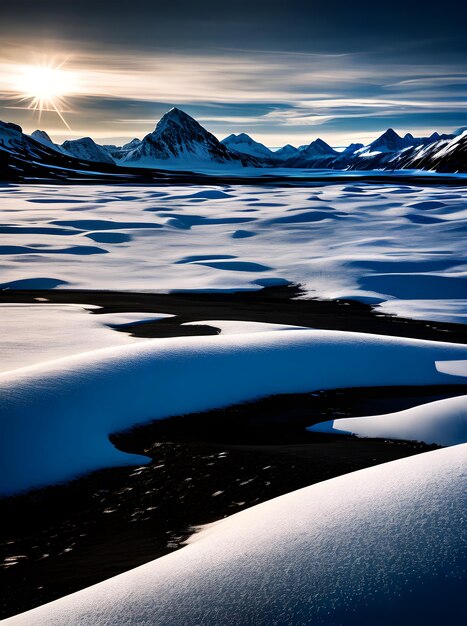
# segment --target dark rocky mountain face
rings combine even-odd
[[[390,128],[378,138],[369,145],[370,151],[380,151],[384,152],[386,151],[395,152],[403,149],[410,145],[410,139],[400,137],[394,130]],[[413,136],[411,139],[413,140]]]
[[[421,146],[407,154],[403,153],[397,156],[394,160],[394,169],[411,169],[432,170],[445,173],[467,172],[467,131],[460,136],[449,139],[441,139],[426,146]]]
[[[139,163],[147,165],[152,161],[171,161],[178,160],[182,162],[192,163],[196,161],[204,162],[209,161],[216,163],[239,163],[243,165],[257,165],[250,157],[230,150],[213,135],[205,129],[193,118],[177,108],[173,108],[161,118],[154,131],[146,135],[139,146],[132,150],[122,159],[122,163]]]

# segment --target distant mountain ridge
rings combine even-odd
[[[467,131],[461,128],[458,135],[441,135],[436,132],[428,137],[417,138],[408,133],[403,137],[390,128],[369,144],[353,143],[339,153],[320,137],[299,148],[288,144],[274,152],[245,133],[232,134],[220,141],[188,114],[175,107],[163,116],[154,129],[142,139],[135,138],[123,146],[99,145],[89,137],[66,141],[61,145],[55,145],[44,130],[34,131],[30,136],[23,133],[21,127],[15,124],[0,122],[0,175],[5,168],[8,175],[13,175],[15,167],[27,169],[28,165],[56,167],[58,162],[66,168],[85,169],[85,164],[94,164],[94,170],[113,168],[116,173],[127,168],[200,170],[218,168],[282,168],[356,170],[380,170],[387,171],[405,169],[431,170],[446,173],[467,172]],[[15,165],[15,159],[21,160],[21,166]]]

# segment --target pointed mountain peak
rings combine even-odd
[[[154,131],[145,136],[142,141],[122,157],[121,163],[148,166],[165,162],[172,162],[176,164],[186,164],[186,166],[203,162],[210,163],[251,164],[251,160],[235,151],[231,151],[217,139],[214,135],[204,128],[192,117],[176,107],[172,107],[158,122]]]
[[[395,130],[391,128],[389,128],[381,135],[381,139],[382,137],[391,138],[401,138]]]
[[[368,145],[373,151],[386,152],[398,151],[408,146],[408,140],[405,138],[403,138],[399,135],[391,128],[389,128],[379,137]]]
[[[122,148],[124,150],[130,150],[136,148],[141,142],[141,140],[137,138],[134,138],[129,142],[123,145]]]
[[[155,131],[162,129],[170,125],[174,125],[186,127],[193,126],[200,126],[196,120],[192,117],[180,109],[176,107],[172,107],[168,112],[163,115],[156,126]]]
[[[338,154],[332,147],[320,138],[317,138],[306,147],[302,150],[302,154],[311,157],[318,157],[325,156],[334,155]]]
[[[53,143],[46,131],[40,130],[35,130],[30,136],[37,141],[48,144],[53,145]]]

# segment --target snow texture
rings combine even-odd
[[[98,145],[89,137],[85,137],[80,139],[65,141],[61,147],[62,151],[71,156],[88,161],[104,163],[114,163],[114,159],[110,155],[104,148]]]
[[[373,184],[353,181],[349,174],[349,183],[285,188],[253,186],[80,186],[9,185],[0,188],[0,254],[2,262],[1,288],[72,288],[126,290],[226,290],[259,289],[259,280],[300,283],[311,296],[326,298],[350,298],[381,305],[382,311],[430,320],[465,322],[467,314],[467,274],[465,232],[467,226],[466,187],[453,187]]]
[[[246,334],[250,333],[274,331],[293,330],[312,330],[308,327],[305,327],[289,325],[249,321],[227,320],[205,320],[203,321],[187,322],[181,325],[185,326],[196,325],[208,325],[216,328],[220,330],[222,335],[233,334]]]
[[[0,337],[0,371],[7,371],[38,364],[42,362],[107,347],[130,344],[143,340],[109,329],[108,325],[123,325],[167,317],[167,314],[130,313],[108,314],[92,314],[86,312],[100,308],[92,305],[80,306],[74,305],[37,303],[39,304],[0,304],[0,315],[2,330]]]
[[[141,463],[143,458],[118,452],[109,442],[108,435],[154,419],[211,409],[275,394],[299,393],[322,389],[361,386],[455,384],[466,379],[437,371],[435,361],[467,360],[467,346],[347,332],[310,330],[272,332],[149,340],[131,345],[104,349],[0,374],[0,414],[2,434],[1,442],[0,493],[13,493],[26,489],[67,480],[85,472],[112,465]]]
[[[457,623],[465,607],[464,592],[466,565],[464,541],[467,529],[465,503],[467,444],[427,453],[352,473],[299,490],[248,509],[205,528],[180,550],[99,584],[5,621],[6,626],[154,626],[212,626],[221,624],[231,626],[305,625],[312,624],[329,626],[394,625]]]
[[[467,443],[467,396],[458,396],[460,397],[449,398],[417,406],[395,413],[365,417],[345,418],[319,423],[307,429],[312,432],[319,432],[343,434],[352,434],[364,437],[371,437],[389,439],[399,439],[423,442],[427,444],[436,444],[444,446],[450,446],[462,443]]]

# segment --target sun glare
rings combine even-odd
[[[16,87],[22,101],[29,101],[29,108],[39,112],[39,117],[43,111],[52,111],[56,112],[65,125],[70,128],[63,115],[63,112],[66,104],[65,97],[73,92],[73,87],[72,74],[63,69],[49,65],[38,65],[36,66],[24,66],[17,76]]]

